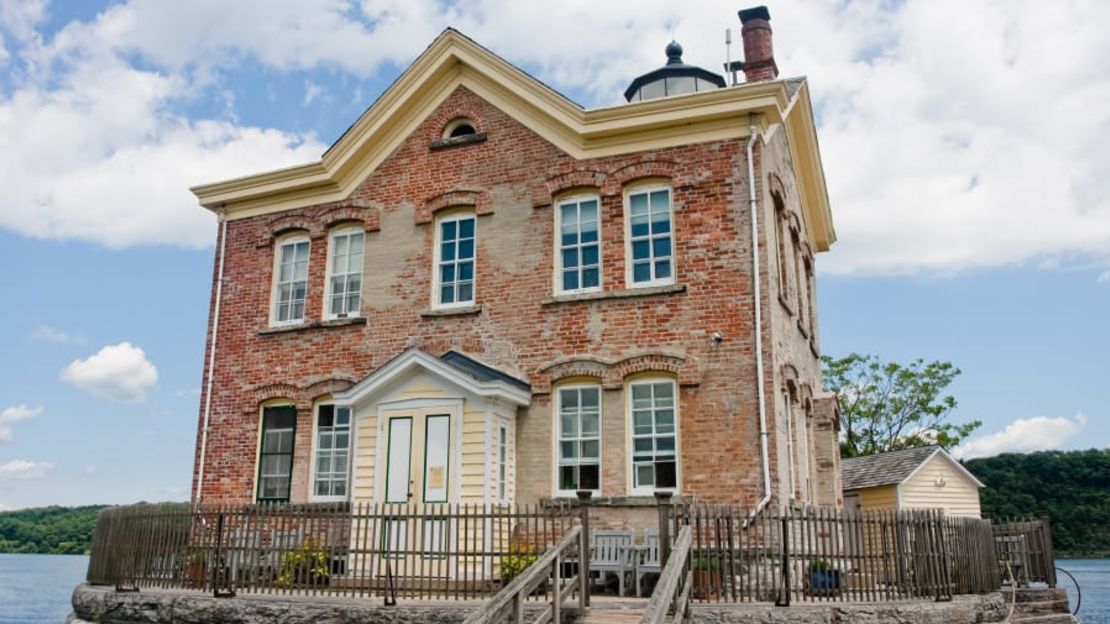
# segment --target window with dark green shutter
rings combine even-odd
[[[289,502],[296,422],[296,408],[292,406],[265,407],[263,411],[261,445],[259,459],[259,472],[257,498],[259,502]]]

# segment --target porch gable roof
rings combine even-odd
[[[527,406],[531,401],[531,386],[527,382],[454,350],[450,350],[441,357],[436,357],[418,348],[410,348],[387,362],[351,388],[334,394],[335,402],[343,404],[357,404],[386,389],[396,380],[414,370],[420,369],[459,387],[468,392],[480,397],[500,399],[517,406]]]

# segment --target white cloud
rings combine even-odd
[[[662,64],[662,47],[673,33],[686,47],[686,61],[717,69],[723,59],[723,28],[739,33],[735,3],[718,0],[694,3],[566,1],[554,8],[537,2],[408,0],[287,0],[174,3],[132,0],[114,5],[88,22],[72,22],[49,41],[14,49],[11,63],[24,58],[29,80],[0,103],[0,134],[9,138],[0,169],[12,172],[0,225],[34,236],[91,240],[114,246],[158,243],[203,246],[214,241],[212,220],[196,207],[187,185],[316,159],[324,147],[311,136],[239,125],[231,111],[225,120],[189,120],[168,112],[169,103],[198,95],[198,87],[226,80],[248,58],[275,72],[326,70],[365,78],[406,64],[449,24],[562,90],[576,90],[590,105],[615,104],[631,78]],[[818,110],[823,156],[840,243],[820,263],[822,271],[841,273],[942,273],[1001,265],[1064,266],[1074,261],[1110,263],[1110,192],[1099,178],[1110,166],[1110,107],[1110,43],[1099,26],[1110,21],[1110,3],[1070,0],[1051,6],[1029,0],[968,0],[953,18],[952,3],[918,0],[896,3],[829,0],[801,3],[771,2],[777,60],[785,75],[808,74]],[[42,11],[33,7],[17,20],[20,41],[31,41]],[[319,104],[323,77],[306,80],[305,102]],[[144,59],[141,71],[130,59]]]
[[[309,106],[324,92],[324,88],[320,85],[312,81],[306,81],[304,98],[302,102],[302,106]]]
[[[87,343],[83,337],[76,335],[46,324],[41,324],[34,329],[30,335],[31,338],[57,344],[74,344],[83,345]]]
[[[25,404],[11,406],[6,408],[0,412],[0,441],[7,441],[11,440],[13,432],[12,425],[18,422],[39,416],[44,411],[41,406],[35,407],[31,407]]]
[[[17,459],[4,464],[0,464],[0,480],[31,479],[42,478],[54,465],[47,462],[36,462]]]
[[[1001,453],[1014,452],[1021,453],[1057,449],[1084,429],[1088,421],[1086,415],[1078,414],[1072,419],[1061,417],[1038,417],[1014,420],[1002,430],[972,438],[954,450],[953,455],[962,459],[993,456]]]
[[[85,359],[79,359],[72,362],[61,372],[60,379],[98,397],[119,402],[138,402],[144,400],[148,391],[157,384],[158,376],[156,368],[147,358],[143,350],[125,341],[116,345],[106,346],[97,353]]]

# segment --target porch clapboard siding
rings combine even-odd
[[[493,502],[485,500],[486,492],[487,436],[487,420],[485,407],[475,407],[469,401],[464,404],[462,427],[461,484],[459,502],[468,503],[476,503]]]
[[[378,437],[378,421],[377,414],[357,414],[356,421],[356,451],[352,470],[354,481],[352,492],[352,500],[356,502],[369,502],[374,501],[376,482],[376,456]]]
[[[899,487],[903,508],[942,508],[947,515],[980,517],[981,512],[978,488],[942,457],[935,455],[922,466],[920,470]],[[936,479],[944,479],[944,486],[938,488]]]
[[[419,417],[440,411],[433,405],[442,404],[442,412],[451,417],[447,482],[450,505],[471,505],[478,509],[496,502],[498,424],[505,423],[510,440],[514,435],[513,419],[503,417],[488,401],[470,395],[423,371],[402,379],[379,399],[356,409],[356,449],[353,473],[352,503],[359,505],[383,504],[383,470],[389,441],[381,418],[411,410]],[[497,543],[507,548],[514,538],[512,522],[494,517],[444,521],[459,524],[448,528],[452,540],[446,548],[466,553],[484,552]],[[437,503],[421,504],[414,499],[409,505],[397,507],[420,510],[424,518],[400,518],[392,525],[403,531],[401,538],[406,550],[428,548],[427,517],[435,517],[445,506]],[[470,578],[488,578],[499,573],[500,561],[478,556],[461,556],[450,564],[450,572]],[[418,576],[435,576],[448,569],[433,558],[416,556],[399,558],[395,563],[398,569],[416,572]],[[386,532],[383,526],[367,533],[351,535],[351,542],[356,549],[373,550]],[[412,441],[413,462],[423,462],[425,439]],[[383,573],[381,569],[358,571],[372,578]],[[510,466],[515,455],[509,454]],[[490,512],[501,507],[490,506]]]

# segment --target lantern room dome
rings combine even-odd
[[[665,48],[667,59],[666,65],[635,78],[624,93],[627,101],[636,102],[670,96],[716,89],[724,87],[726,83],[723,77],[700,67],[683,63],[682,59],[683,49],[679,43],[672,40]]]

